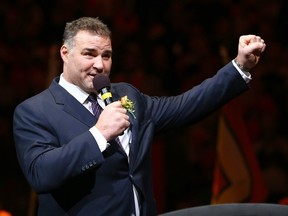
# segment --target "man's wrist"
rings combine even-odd
[[[105,138],[98,129],[94,126],[88,130],[91,132],[97,143],[99,147],[99,148],[101,151],[102,152],[110,145]]]
[[[248,72],[251,70],[248,68],[244,67],[244,65],[240,64],[235,57],[234,61],[235,63],[239,68],[241,70],[244,72]]]
[[[248,71],[245,71],[239,67],[239,63],[238,65],[236,59],[234,59],[233,58],[232,63],[237,70],[245,81],[247,83],[248,83],[252,80],[251,75]]]

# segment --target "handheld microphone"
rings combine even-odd
[[[96,74],[93,80],[93,85],[96,91],[101,94],[101,97],[105,104],[106,105],[107,105],[113,102],[112,97],[112,92],[111,94],[110,89],[111,85],[110,80],[108,76],[103,74]]]

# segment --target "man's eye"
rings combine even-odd
[[[110,59],[111,57],[111,55],[109,54],[106,54],[102,55],[102,58],[106,60]]]

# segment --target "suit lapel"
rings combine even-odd
[[[80,121],[90,127],[91,127],[96,124],[96,120],[93,114],[83,106],[84,105],[80,103],[73,97],[71,97],[67,99],[67,103],[64,104],[63,110],[79,120]]]
[[[129,117],[130,124],[130,128],[132,136],[130,143],[129,141],[130,148],[129,159],[131,167],[132,168],[135,163],[138,150],[139,146],[137,144],[137,138],[138,134],[137,132],[138,130],[137,119],[135,119],[131,113],[127,112]],[[118,89],[117,86],[113,85],[112,86],[111,90],[112,92],[113,101],[117,101],[120,100],[120,98],[128,94]],[[128,96],[132,101],[136,101],[136,98]],[[137,106],[135,106],[136,109],[135,110],[137,116]]]
[[[63,110],[81,122],[85,124],[89,127],[91,127],[96,123],[96,119],[94,117],[92,113],[91,113],[80,103],[62,87],[57,83],[59,79],[55,78],[49,88],[49,90],[53,96],[56,104],[61,105]]]

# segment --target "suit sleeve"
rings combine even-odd
[[[180,95],[171,97],[156,97],[147,99],[147,110],[151,110],[151,117],[155,123],[156,133],[164,130],[178,126],[182,126],[189,123],[196,123],[232,99],[249,89],[249,87],[232,63],[232,61],[222,68],[212,77],[205,80],[199,85],[194,87]]]
[[[21,168],[31,186],[38,192],[46,192],[54,189],[68,181],[70,179],[86,172],[92,169],[96,169],[104,160],[103,156],[95,140],[90,132],[88,126],[83,126],[83,128],[73,131],[73,122],[64,123],[66,118],[65,113],[57,114],[53,107],[48,111],[42,107],[49,106],[36,99],[32,99],[20,104],[15,110],[13,120],[13,132],[17,155]],[[58,133],[68,134],[71,137],[60,136]],[[67,124],[66,126],[62,124]]]

